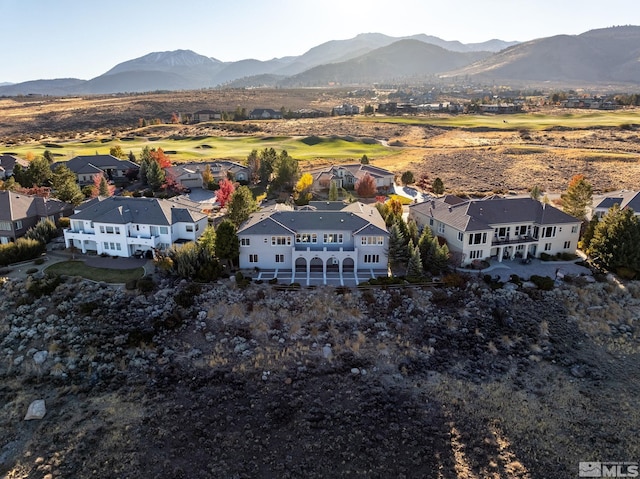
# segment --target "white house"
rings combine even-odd
[[[579,237],[581,221],[550,205],[542,203],[531,198],[503,198],[494,196],[478,200],[466,200],[450,195],[445,197],[409,206],[409,217],[415,220],[419,228],[430,227],[434,235],[445,239],[449,249],[453,254],[459,256],[461,265],[470,264],[473,260],[494,257],[501,261],[505,258],[534,257],[544,253],[551,255],[559,253],[575,253]]]
[[[74,214],[70,218],[70,228],[64,230],[65,247],[75,246],[83,252],[94,251],[98,254],[106,253],[112,256],[128,257],[156,249],[164,250],[172,245],[196,240],[203,232],[207,225],[207,215],[201,213],[196,202],[189,208],[184,201],[180,203],[154,198],[115,197],[97,198],[77,207]]]
[[[350,204],[339,202],[311,202],[309,206],[294,210],[281,204],[254,214],[237,230],[240,246],[239,264],[241,268],[276,269],[294,271],[296,276],[308,276],[311,272],[351,274],[357,277],[357,272],[369,272],[370,276],[386,275],[388,262],[387,252],[389,235],[383,219],[375,207],[358,202]]]
[[[249,180],[249,171],[248,167],[232,161],[226,160],[217,160],[209,162],[202,162],[180,163],[166,168],[167,174],[172,176],[176,181],[186,188],[201,188],[205,187],[203,179],[203,172],[209,167],[212,179],[218,181],[230,177],[235,181],[241,182]]]

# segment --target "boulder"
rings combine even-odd
[[[32,420],[36,419],[37,420],[41,419],[45,416],[46,412],[45,400],[41,399],[37,400],[34,400],[29,406],[26,414],[23,420]]]

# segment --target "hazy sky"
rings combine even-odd
[[[17,82],[47,78],[73,78],[90,79],[105,72],[117,64],[156,51],[187,49],[224,61],[252,58],[262,60],[291,55],[301,55],[309,49],[326,41],[352,38],[359,33],[376,32],[394,36],[403,36],[423,33],[466,43],[486,41],[493,38],[523,41],[559,34],[579,34],[591,29],[619,25],[640,25],[640,2],[634,0],[222,0],[0,0],[0,17],[2,25],[2,41],[0,45],[0,82]]]

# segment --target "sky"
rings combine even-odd
[[[119,63],[154,52],[186,49],[223,61],[234,61],[250,58],[261,60],[301,54],[326,41],[352,38],[360,33],[376,32],[398,37],[422,33],[465,43],[477,43],[495,38],[508,41],[524,41],[561,34],[576,35],[592,29],[621,25],[640,25],[640,2],[634,0],[221,0],[0,0],[0,15],[3,41],[0,45],[0,82],[19,82],[38,79],[69,78],[91,79],[104,73]]]

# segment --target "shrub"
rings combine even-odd
[[[139,191],[134,191],[132,194],[132,195],[134,198],[138,198],[142,197],[142,193]]]
[[[534,275],[530,277],[530,281],[534,283],[538,288],[538,289],[546,291],[553,289],[554,285],[554,280],[548,276]]]
[[[0,245],[0,265],[6,266],[10,264],[37,258],[46,251],[46,244],[34,239],[20,238],[14,242],[3,245]]]
[[[26,270],[26,274],[33,274],[38,272],[38,268],[30,268]]]
[[[201,286],[196,283],[191,283],[180,291],[174,296],[174,300],[178,306],[185,308],[189,307],[193,305],[193,298],[201,293]]]
[[[625,280],[632,280],[636,278],[637,272],[634,270],[630,268],[626,267],[620,267],[616,269],[616,274],[621,278]]]
[[[152,278],[147,276],[137,280],[136,284],[136,288],[140,291],[145,293],[148,292],[152,291],[155,285]]]
[[[154,197],[154,193],[153,190],[149,189],[145,189],[147,190],[144,190],[143,194],[145,197],[152,198]]]
[[[131,279],[133,280],[128,280],[125,284],[125,289],[128,290],[132,290],[136,289],[137,281],[136,279]]]
[[[460,288],[464,287],[466,283],[466,279],[461,275],[457,273],[450,273],[443,276],[442,280],[446,287],[453,287]]]
[[[44,262],[44,258],[43,258],[39,257],[41,258],[36,258],[33,263],[36,265],[42,265]]]
[[[66,217],[60,217],[57,222],[59,228],[69,228],[70,226],[70,218]]]
[[[27,283],[27,291],[32,297],[38,298],[44,295],[48,295],[52,293],[62,282],[61,276],[55,275],[45,275],[45,277],[43,278],[33,280]]]
[[[547,253],[543,252],[541,253],[540,253],[539,257],[541,261],[550,261],[553,259],[552,256]]]

